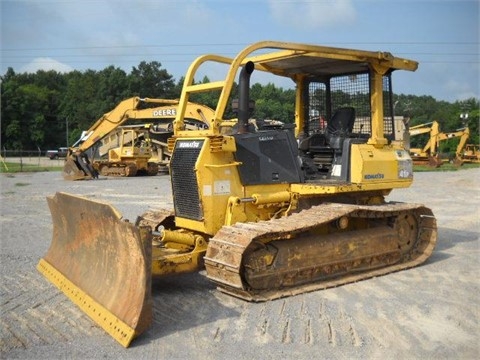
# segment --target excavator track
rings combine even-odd
[[[136,176],[138,170],[136,165],[132,163],[130,164],[113,165],[109,164],[104,164],[100,163],[98,164],[100,174],[104,176],[129,177],[133,177]]]
[[[282,218],[252,223],[240,223],[230,226],[225,226],[211,239],[204,259],[208,278],[217,283],[219,290],[248,301],[265,301],[341,285],[413,267],[422,263],[432,254],[436,241],[436,221],[431,210],[422,205],[401,203],[388,203],[380,205],[361,205],[326,203]]]

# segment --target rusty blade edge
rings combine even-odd
[[[135,336],[137,335],[134,329],[122,321],[70,281],[61,273],[56,269],[52,265],[42,258],[37,265],[37,270],[44,275],[47,280],[48,280],[58,288],[74,303],[97,324],[124,347],[128,347]]]

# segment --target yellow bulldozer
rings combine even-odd
[[[167,140],[173,133],[173,122],[177,112],[178,100],[132,97],[122,101],[112,110],[102,115],[88,130],[84,132],[79,140],[68,150],[63,170],[63,177],[67,180],[74,180],[93,179],[98,177],[99,169],[103,170],[102,175],[127,176],[133,176],[140,170],[152,175],[157,173],[156,169],[167,166],[171,156],[168,150]],[[213,116],[214,111],[207,106],[189,102],[186,106],[184,129],[198,129],[207,127],[207,120]],[[143,147],[136,146],[132,139],[144,139]],[[138,126],[138,124],[148,125],[148,134]],[[137,130],[131,127],[121,129],[128,124],[137,124]],[[95,160],[95,155],[98,155],[100,159]]]
[[[125,347],[148,327],[152,319],[151,278],[206,269],[206,275],[222,292],[250,301],[265,301],[327,288],[382,275],[416,266],[428,259],[434,249],[437,236],[436,220],[431,210],[423,205],[387,201],[386,197],[393,189],[409,187],[413,180],[412,161],[402,139],[395,136],[392,93],[392,73],[397,70],[415,71],[418,65],[416,61],[395,57],[390,53],[337,48],[288,42],[264,41],[247,46],[233,58],[210,54],[196,58],[187,71],[173,127],[174,133],[168,143],[172,153],[170,172],[174,209],[147,211],[133,222],[125,221],[119,212],[109,204],[66,193],[58,193],[47,198],[53,221],[53,238],[49,249],[38,265],[38,269],[107,332]],[[251,126],[249,121],[255,111],[250,93],[250,82],[257,76],[263,80],[266,74],[280,80],[291,79],[296,94],[292,102],[292,126],[261,130]],[[204,93],[216,94],[218,98],[214,116],[208,119],[208,128],[196,131],[184,131],[186,107],[191,96]],[[196,85],[194,80],[204,66],[226,67],[226,78]],[[237,105],[237,125],[224,135],[221,131],[225,110],[233,99]],[[309,129],[310,115],[319,113],[326,120],[325,132]]]
[[[461,155],[461,158],[462,162],[467,163],[480,163],[480,145],[478,144],[466,144],[464,149]]]
[[[104,176],[122,176],[131,177],[140,174],[153,176],[158,174],[159,168],[159,164],[153,156],[153,149],[149,133],[150,123],[141,127],[137,126],[127,126],[121,128],[119,139],[120,146],[112,148],[108,150],[108,157],[105,159],[92,160],[92,166],[96,172]]]

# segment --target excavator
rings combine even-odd
[[[152,279],[175,274],[200,271],[216,284],[218,290],[247,301],[261,302],[342,285],[410,268],[424,263],[433,252],[437,237],[436,219],[432,211],[424,205],[390,201],[386,198],[392,190],[410,187],[413,180],[412,161],[403,141],[394,129],[392,75],[397,70],[416,71],[417,61],[396,57],[388,52],[356,50],[290,42],[262,41],[247,46],[234,57],[211,54],[202,55],[194,60],[187,71],[173,126],[174,133],[167,143],[173,155],[169,164],[174,209],[147,210],[134,221],[128,221],[110,204],[63,192],[47,197],[53,224],[53,235],[50,247],[38,264],[38,270],[125,348],[150,325],[152,318]],[[257,131],[248,121],[255,115],[254,99],[250,91],[252,78],[264,80],[267,75],[279,81],[290,80],[295,89],[291,126]],[[187,105],[191,95],[207,93],[218,96],[215,112],[206,129],[195,131],[184,130]],[[200,84],[193,81],[211,64],[216,68],[225,67],[225,78]],[[221,131],[224,114],[229,103],[236,104],[237,124],[224,135]],[[310,114],[320,112],[326,123],[325,133],[309,130]]]
[[[440,133],[440,127],[437,121],[432,122],[423,124],[416,125],[409,128],[409,133],[410,137],[411,137],[423,134],[428,134],[429,136],[424,147],[422,148],[410,148],[410,155],[415,165],[427,165],[433,167],[438,167],[442,165],[442,160],[437,152],[438,148],[438,137]]]
[[[470,135],[469,127],[464,127],[466,128],[459,129],[453,132],[442,132],[438,134],[437,141],[438,146],[442,141],[445,141],[456,138],[460,138],[460,139],[456,148],[455,155],[452,160],[453,164],[460,167],[463,163],[463,159],[462,155],[465,147]]]
[[[121,101],[114,109],[100,117],[81,137],[68,151],[63,170],[63,176],[65,180],[75,180],[94,179],[98,177],[99,168],[103,168],[103,174],[121,176],[134,176],[140,168],[151,174],[155,173],[155,162],[160,166],[166,166],[171,155],[168,151],[167,139],[173,132],[172,123],[175,118],[179,101],[175,100],[133,97]],[[214,111],[207,106],[190,102],[186,104],[185,127],[189,129],[204,128],[210,118],[214,116]],[[145,143],[148,143],[149,149],[139,147],[129,148],[125,146],[131,139],[145,136],[145,131],[141,130],[134,131],[131,127],[128,131],[122,130],[121,125],[138,122],[149,123],[149,139],[145,139]],[[108,160],[94,161],[92,154],[95,146],[99,146],[100,152],[99,157],[108,156]],[[152,104],[157,106],[151,108]]]
[[[439,151],[440,143],[455,138],[461,138],[456,149],[455,155],[452,161],[456,166],[461,166],[463,162],[462,157],[462,153],[470,134],[469,128],[467,127],[451,132],[446,132],[440,131],[440,127],[438,121],[434,121],[427,124],[421,124],[410,128],[409,131],[410,136],[414,136],[427,133],[429,134],[429,138],[423,148],[410,148],[410,154],[414,164],[423,165],[428,165],[434,167],[438,167],[442,165],[445,160],[441,158]]]

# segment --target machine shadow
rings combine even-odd
[[[133,342],[132,346],[140,346],[163,337],[199,326],[215,322],[222,319],[235,318],[240,317],[241,307],[244,301],[224,294],[229,299],[229,306],[225,306],[222,302],[215,284],[200,273],[172,275],[153,280],[152,289],[154,312],[153,323],[149,330]],[[479,231],[460,231],[456,229],[441,227],[438,230],[438,238],[436,248],[425,264],[432,264],[443,261],[454,256],[449,250],[461,244],[472,243],[479,240]]]
[[[214,294],[218,291],[215,284],[199,273],[173,275],[153,280],[152,287],[153,309],[153,320],[152,325],[148,330],[132,343],[132,346],[140,346],[153,340],[167,336],[174,333],[217,321],[217,320],[236,317],[241,313],[233,308],[224,306]],[[243,301],[238,299],[232,298],[236,302],[243,303]]]
[[[480,235],[478,231],[459,230],[450,228],[440,227],[438,230],[438,234],[437,243],[435,248],[430,258],[425,262],[432,264],[441,261],[445,260],[455,255],[447,253],[446,251],[457,246],[461,243],[471,243],[479,240]]]

